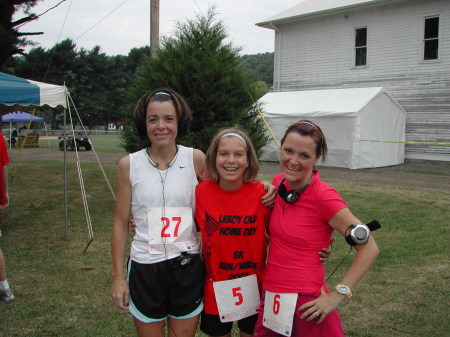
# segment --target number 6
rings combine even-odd
[[[279,313],[280,309],[280,301],[279,303],[280,296],[279,294],[275,294],[274,296],[273,307],[273,312],[276,316]]]

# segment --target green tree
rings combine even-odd
[[[195,20],[189,20],[185,23],[177,23],[174,37],[164,39],[160,50],[156,59],[146,58],[138,73],[137,79],[130,91],[131,107],[145,92],[158,87],[170,87],[177,91],[185,97],[193,112],[194,118],[190,130],[183,143],[187,145],[206,151],[214,134],[223,127],[237,126],[248,132],[252,139],[258,152],[267,141],[263,124],[252,111],[253,99],[257,99],[258,90],[250,74],[240,64],[239,49],[224,41],[227,37],[226,28],[223,22],[216,19],[215,11],[213,6],[205,15],[198,15]],[[124,141],[127,151],[134,151],[144,144],[138,143],[136,136],[126,134],[134,131],[134,127],[126,127]]]
[[[0,3],[0,68],[2,68],[4,63],[12,56],[18,54],[23,54],[24,50],[23,47],[32,43],[23,36],[43,34],[42,33],[30,32],[19,32],[17,28],[21,25],[34,20],[38,18],[38,16],[30,12],[30,9],[37,4],[40,0],[1,0]],[[13,21],[13,15],[18,9],[23,9],[26,16],[17,20]]]
[[[274,52],[267,52],[253,55],[243,55],[241,58],[241,63],[243,67],[254,74],[255,79],[260,80],[266,82],[269,87],[273,84]]]

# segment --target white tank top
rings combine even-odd
[[[176,159],[166,171],[160,171],[150,164],[145,148],[130,155],[130,181],[132,189],[132,206],[131,210],[136,226],[135,234],[131,246],[131,259],[139,263],[154,263],[179,256],[181,251],[166,250],[159,252],[150,252],[151,248],[152,233],[166,233],[163,225],[148,218],[150,213],[157,214],[158,221],[162,216],[170,217],[176,210],[189,208],[189,227],[185,228],[183,244],[188,244],[188,253],[199,253],[199,243],[193,217],[195,213],[195,189],[198,184],[193,161],[193,149],[178,145],[178,154]],[[159,239],[165,242],[169,238]],[[171,234],[164,234],[164,236],[171,236]]]

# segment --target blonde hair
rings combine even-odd
[[[208,179],[218,183],[220,177],[216,165],[216,160],[219,144],[222,138],[228,136],[233,136],[237,135],[237,137],[241,137],[244,141],[246,146],[246,153],[248,164],[248,166],[245,170],[243,176],[243,182],[246,183],[255,180],[258,174],[259,170],[259,164],[254,147],[250,139],[246,133],[242,131],[235,128],[227,128],[219,131],[214,137],[207,151],[206,156],[206,175]]]

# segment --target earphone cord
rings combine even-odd
[[[343,263],[349,255],[353,247],[351,245],[350,248],[348,252],[344,258],[341,261],[335,268],[332,272],[325,280],[321,286],[320,285],[319,290],[322,288],[331,277]],[[317,292],[313,292],[309,294],[304,294],[298,293],[299,296],[310,296],[315,294]]]
[[[159,170],[157,169],[161,179],[162,191],[163,204],[162,207],[162,217],[161,219],[165,218],[165,203],[166,205],[165,196],[165,182],[167,178],[168,171],[170,167],[171,166],[169,166],[166,171],[163,179],[163,176]],[[162,241],[164,249],[165,255],[165,259],[167,260],[168,255],[166,245],[166,238],[164,237]]]

